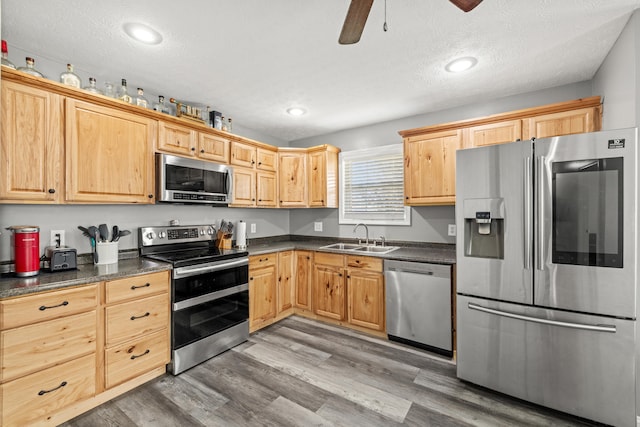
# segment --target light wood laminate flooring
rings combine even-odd
[[[435,426],[591,426],[586,421],[505,396],[458,380],[455,375],[455,365],[449,360],[429,353],[348,330],[297,317],[292,317],[252,334],[249,341],[175,377],[167,374],[98,407],[64,424],[65,427],[130,426]]]

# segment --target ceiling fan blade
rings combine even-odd
[[[453,4],[465,12],[468,12],[472,10],[482,2],[482,0],[450,0]]]
[[[357,43],[360,39],[372,5],[373,0],[352,0],[348,10],[343,26],[339,39],[339,44],[352,44]]]

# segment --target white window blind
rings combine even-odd
[[[361,222],[369,224],[390,225],[410,225],[410,208],[404,206],[403,176],[404,167],[402,144],[371,148],[340,153],[340,207],[339,224],[355,224]]]

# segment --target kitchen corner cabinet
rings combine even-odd
[[[347,308],[348,320],[350,324],[378,331],[384,331],[386,327],[385,318],[385,299],[384,286],[383,263],[382,259],[372,257],[346,256],[347,270]]]
[[[189,127],[162,120],[158,120],[158,140],[157,147],[158,151],[187,156],[197,157],[201,159],[213,161],[225,164],[229,163],[230,140],[220,136],[199,132]]]
[[[270,253],[268,254],[258,255],[249,257],[249,327],[251,332],[272,323],[276,317],[277,305],[277,253]]]
[[[277,273],[277,311],[276,315],[279,316],[282,314],[286,315],[288,311],[291,312],[293,307],[294,285],[294,251],[286,251],[277,253],[277,260],[278,264]]]
[[[309,207],[325,207],[338,208],[338,155],[340,150],[332,146],[325,145],[322,146],[310,148],[308,152],[309,178],[309,194],[308,199],[309,203]]]
[[[307,207],[308,201],[307,156],[306,150],[302,149],[291,149],[293,150],[278,151],[279,194],[279,206],[287,208]]]
[[[146,117],[73,99],[67,97],[65,122],[66,132],[66,198],[67,202],[86,203],[154,203],[153,176],[154,172],[153,149],[157,132],[157,122]]]
[[[63,183],[63,171],[64,141],[62,116],[63,112],[63,98],[59,95],[40,89],[3,80],[1,87],[1,130],[0,149],[2,169],[0,177],[0,203],[60,203],[64,198]]]
[[[313,251],[296,251],[295,253],[295,260],[294,303],[295,308],[311,311],[312,309],[312,294],[313,272]]]
[[[455,203],[455,158],[457,149],[462,148],[462,130],[452,130],[450,131],[439,132],[405,138],[404,143],[404,157],[405,169],[404,173],[405,205],[443,205]]]

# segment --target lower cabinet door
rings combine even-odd
[[[45,423],[49,415],[69,405],[93,396],[95,392],[96,359],[95,353],[6,383],[0,386],[2,394],[2,426],[12,426],[39,425]]]
[[[169,336],[166,328],[160,331],[141,338],[112,347],[105,350],[105,363],[106,375],[105,382],[106,388],[112,387],[152,369],[169,363]]]

